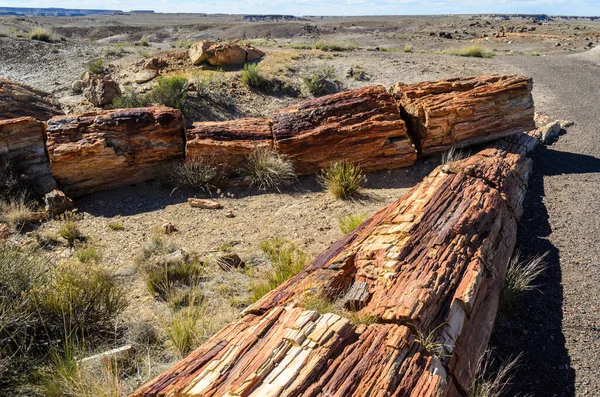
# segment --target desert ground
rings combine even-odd
[[[241,16],[178,14],[85,16],[81,17],[0,17],[0,76],[51,93],[65,113],[79,113],[95,109],[73,86],[87,70],[86,63],[101,58],[114,80],[138,93],[150,92],[155,82],[137,83],[133,80],[147,58],[162,57],[169,63],[163,74],[184,76],[197,86],[190,98],[188,121],[224,120],[264,115],[311,97],[301,77],[326,66],[334,69],[333,79],[340,90],[378,84],[388,87],[397,82],[411,82],[490,73],[516,73],[533,76],[536,112],[543,118],[572,120],[576,123],[556,143],[540,147],[534,156],[534,169],[519,228],[518,249],[527,256],[549,252],[547,269],[535,282],[537,288],[527,291],[511,312],[498,316],[491,344],[499,361],[522,354],[505,395],[562,396],[597,396],[600,392],[600,262],[600,203],[597,190],[600,185],[600,144],[597,139],[598,97],[600,90],[600,22],[558,18],[536,21],[530,18],[478,16],[387,17],[309,17],[290,20],[248,20]],[[85,247],[96,249],[99,263],[113,274],[126,291],[128,306],[119,320],[123,327],[144,322],[160,326],[169,315],[170,305],[149,293],[139,271],[140,256],[148,245],[160,239],[167,246],[212,259],[224,252],[236,252],[253,271],[213,272],[204,292],[208,301],[219,303],[220,318],[205,328],[207,335],[225,324],[249,303],[247,284],[269,263],[259,244],[270,237],[290,240],[313,258],[343,234],[338,225],[338,218],[359,213],[367,216],[399,198],[441,162],[439,156],[420,160],[410,168],[368,174],[362,196],[345,202],[331,197],[313,177],[300,177],[296,183],[279,191],[262,192],[239,187],[207,193],[165,189],[157,181],[93,194],[76,199],[76,223],[86,238]],[[273,93],[251,89],[240,83],[240,68],[223,69],[189,64],[186,46],[204,39],[228,41],[242,40],[262,50],[267,55],[258,63],[262,74],[291,88]],[[53,241],[43,247],[44,255],[53,260],[70,260],[81,247],[71,247],[56,236],[63,220],[56,219],[9,237],[22,245]],[[141,371],[121,389],[124,395],[180,357],[162,344],[152,371]],[[40,395],[36,382],[0,383],[0,395]],[[222,211],[190,208],[187,197],[214,197],[225,207]],[[94,353],[128,343],[126,332],[118,331],[111,341],[93,347]],[[462,47],[474,45],[486,49],[486,58],[455,55]],[[52,34],[51,43],[28,38],[28,33],[39,26]],[[337,45],[341,50],[325,51],[312,47],[319,41]],[[176,226],[177,232],[166,235],[160,231],[165,222]]]

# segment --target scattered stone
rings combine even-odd
[[[8,225],[4,223],[0,223],[0,241],[6,240],[10,235],[10,229]]]
[[[164,233],[167,234],[171,234],[177,232],[178,232],[178,230],[176,226],[174,224],[170,223],[165,223],[167,224],[163,224],[162,227],[164,229]]]
[[[575,125],[575,122],[570,120],[558,120],[561,129],[564,130],[571,127]]]
[[[217,43],[213,41],[205,40],[191,46],[188,52],[189,57],[193,65],[199,65],[203,63],[207,62],[206,51],[213,45]]]
[[[561,45],[561,43],[559,42],[557,42],[553,45],[556,47],[560,47]]]
[[[45,207],[45,211],[52,215],[59,215],[67,211],[70,211],[74,209],[74,204],[72,200],[68,197],[61,190],[55,189],[48,193],[44,197]]]
[[[143,68],[147,70],[153,70],[158,71],[165,68],[167,66],[167,62],[165,59],[161,58],[154,57],[150,59],[145,61],[143,65]]]
[[[266,54],[252,46],[248,45],[241,46],[237,44],[219,43],[211,41],[202,41],[190,47],[188,54],[193,65],[199,65],[206,62],[214,66],[239,65],[262,58]]]
[[[81,94],[83,90],[83,84],[81,80],[76,80],[76,81],[72,83],[71,88],[72,92],[75,94]]]
[[[550,144],[554,140],[559,137],[562,128],[560,121],[555,121],[548,124],[529,133],[531,135],[537,138],[541,142],[545,144]]]
[[[232,210],[230,210],[224,215],[228,218],[234,218],[235,216],[235,215]]]
[[[230,253],[221,256],[217,258],[217,264],[224,270],[228,271],[234,269],[245,267],[245,262],[235,253]]]
[[[192,198],[188,198],[188,202],[190,206],[194,208],[211,209],[220,209],[224,207],[218,202],[214,200],[206,199]]]
[[[134,79],[137,84],[142,84],[152,80],[156,78],[159,74],[157,70],[150,70],[146,69],[141,71],[136,74]]]
[[[82,88],[84,97],[90,101],[94,106],[101,106],[109,104],[116,98],[120,96],[121,92],[119,86],[110,76],[102,75],[93,75],[87,72],[82,80]]]
[[[79,360],[77,362],[78,365],[92,365],[104,362],[111,362],[125,360],[131,357],[135,351],[133,345],[127,345],[114,349]]]

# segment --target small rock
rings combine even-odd
[[[145,61],[143,65],[144,69],[157,71],[162,69],[166,67],[167,66],[167,62],[165,59],[161,58],[154,57],[150,59]]]
[[[136,74],[134,79],[137,84],[142,84],[146,82],[150,81],[156,78],[159,74],[157,70],[142,70]]]
[[[554,45],[554,46],[559,47],[561,46],[561,43],[560,42],[556,42]]]
[[[165,234],[171,234],[178,231],[177,227],[171,223],[167,223],[162,226],[162,227],[164,230]]]
[[[236,215],[232,212],[234,211],[230,210],[224,215],[228,218],[234,218]]]
[[[229,253],[221,256],[217,258],[217,264],[224,270],[228,270],[240,268],[245,266],[244,262],[237,254],[233,253]]]
[[[559,120],[557,121],[560,125],[560,128],[564,130],[575,125],[575,122],[570,120]]]
[[[188,202],[190,206],[194,208],[211,209],[220,209],[224,207],[218,202],[214,200],[206,199],[192,198],[188,198]]]
[[[58,215],[62,214],[67,211],[70,211],[74,209],[74,204],[72,200],[68,197],[61,190],[55,189],[48,193],[44,196],[45,210],[52,215]]]
[[[84,97],[90,101],[94,106],[102,106],[110,103],[116,98],[120,96],[121,92],[119,86],[110,76],[98,75],[93,75],[88,72],[85,75],[82,81],[82,89]]]

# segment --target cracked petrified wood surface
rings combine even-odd
[[[62,113],[52,96],[44,92],[40,91],[19,83],[2,78],[0,78],[0,120],[7,119],[17,118],[26,116],[45,121],[52,117]]]
[[[50,169],[48,157],[45,150],[44,139],[44,124],[31,117],[22,117],[14,119],[0,120],[0,159],[24,174],[37,194],[44,194],[56,188],[56,183]]]
[[[438,81],[407,84],[398,83],[391,89],[398,102],[411,134],[422,154],[426,155],[444,151],[454,146],[463,147],[473,144],[489,141],[516,133],[529,131],[535,128],[533,99],[531,93],[533,83],[530,77],[507,75],[492,75],[488,76],[464,77]]]
[[[53,173],[57,181],[68,195],[74,197],[102,190],[139,183],[154,178],[156,167],[183,158],[184,148],[185,125],[181,111],[164,107],[112,110],[86,114],[55,117],[47,122],[47,148]]]
[[[193,124],[193,128],[187,131],[186,158],[191,159],[202,157],[215,164],[221,165],[231,170],[236,170],[248,154],[256,148],[273,149],[273,141],[271,129],[272,120],[263,118],[245,118],[237,120],[218,122],[197,122]]]
[[[399,168],[413,164],[416,159],[416,151],[407,134],[406,126],[391,95],[381,86],[372,86],[317,98],[279,111],[273,117],[273,131],[276,149],[294,161],[298,174],[314,174],[334,161],[345,160],[358,164],[366,171]]]
[[[497,309],[501,286],[516,239],[516,225],[521,213],[531,161],[526,155],[536,144],[536,140],[523,133],[500,141],[469,158],[440,166],[401,199],[383,209],[320,255],[304,270],[246,310],[239,319],[225,328],[187,357],[137,391],[134,396],[466,396],[478,360],[487,346]],[[320,314],[306,308],[307,295],[342,302],[349,296],[361,304],[354,306],[353,323],[345,316],[348,312]],[[422,336],[432,333],[441,348],[433,350],[424,345]]]

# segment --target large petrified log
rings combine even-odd
[[[239,319],[225,328],[187,357],[137,391],[134,396],[443,396],[459,396],[467,394],[477,361],[486,348],[495,318],[501,287],[516,240],[516,224],[520,216],[531,162],[526,155],[538,142],[524,133],[503,140],[467,159],[440,166],[401,199],[383,209],[320,255],[302,272],[247,309]],[[356,303],[355,325],[342,315],[307,310],[307,295],[342,303],[349,294]],[[422,336],[432,333],[441,348],[436,350],[424,345]]]
[[[317,172],[334,161],[347,160],[357,164],[367,171],[398,168],[412,165],[416,159],[416,151],[410,139],[393,97],[381,86],[372,86],[317,98],[279,111],[273,116],[273,131],[276,149],[294,161],[298,174],[309,174]]]
[[[17,118],[27,116],[33,117],[39,120],[45,121],[52,117],[62,113],[51,96],[48,94],[19,83],[0,78],[0,120]]]
[[[197,122],[193,124],[193,128],[187,131],[186,158],[191,159],[202,157],[216,164],[221,165],[230,170],[235,170],[250,152],[256,148],[263,148],[272,149],[273,143],[271,128],[272,120],[263,118],[245,118],[231,121],[217,122]]]
[[[0,159],[2,159],[2,166],[9,166],[13,167],[24,175],[34,191],[39,194],[44,194],[56,188],[56,182],[53,177],[50,169],[48,157],[46,153],[44,142],[44,124],[31,117],[22,117],[18,118],[5,120],[0,120]]]
[[[56,117],[48,121],[47,130],[47,148],[53,174],[66,193],[72,197],[80,196],[91,192],[139,183],[153,178],[156,167],[183,158],[184,152],[185,126],[182,114],[179,110],[163,107],[128,109],[105,111],[94,113]]]
[[[463,147],[476,143],[480,143],[511,135],[515,133],[528,131],[535,128],[533,99],[531,93],[533,81],[529,77],[506,75],[493,75],[457,78],[430,82],[407,84],[398,83],[391,89],[398,102],[412,137],[421,154],[426,155],[444,151],[454,146]]]

